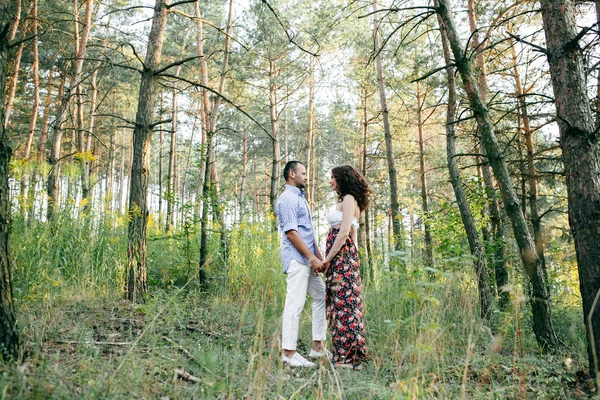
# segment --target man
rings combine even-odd
[[[322,344],[326,337],[325,300],[325,285],[317,273],[322,267],[322,256],[316,244],[311,218],[311,214],[303,191],[307,181],[306,168],[300,161],[290,161],[285,165],[283,173],[286,183],[285,190],[278,199],[276,210],[280,229],[282,233],[281,248],[283,271],[286,275],[287,289],[282,325],[282,362],[295,367],[314,367],[314,363],[307,360],[296,351],[300,314],[305,305],[307,291],[313,299],[312,310],[312,332],[313,340],[310,358],[320,358],[326,354]]]

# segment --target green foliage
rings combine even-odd
[[[151,220],[148,247],[148,276],[151,296],[146,304],[135,306],[120,299],[126,251],[126,228],[111,222],[76,221],[61,213],[55,225],[33,223],[28,226],[16,218],[14,228],[15,294],[28,357],[19,367],[0,365],[0,385],[4,398],[158,398],[241,398],[245,396],[269,398],[343,398],[355,399],[374,398],[567,398],[575,394],[575,371],[587,363],[578,305],[555,308],[557,331],[569,347],[551,355],[540,355],[529,327],[529,308],[515,292],[508,312],[495,311],[489,326],[479,319],[476,285],[470,272],[462,272],[462,266],[446,259],[447,272],[434,269],[426,270],[406,262],[406,253],[396,251],[391,258],[393,271],[387,270],[382,258],[375,263],[375,281],[364,287],[367,345],[371,360],[361,372],[334,369],[325,361],[316,370],[290,370],[279,362],[280,323],[285,293],[285,281],[278,254],[278,237],[259,223],[241,223],[230,232],[227,262],[210,263],[211,284],[207,293],[196,286],[198,229],[192,222],[166,236]],[[301,318],[298,348],[303,355],[309,351],[311,340],[310,312],[307,307]],[[218,230],[210,236],[210,256],[218,260]],[[177,368],[199,378],[195,384],[174,375]]]

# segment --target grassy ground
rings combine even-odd
[[[325,361],[316,369],[292,369],[282,366],[279,360],[280,301],[251,304],[206,295],[189,286],[183,290],[158,291],[147,304],[137,306],[100,293],[66,290],[60,295],[21,307],[20,312],[27,357],[16,367],[4,366],[0,378],[1,398],[273,398],[476,398],[494,399],[517,398],[575,398],[584,393],[576,387],[575,369],[583,362],[565,350],[559,355],[540,355],[528,338],[495,335],[468,312],[459,321],[460,315],[446,315],[445,318],[456,318],[455,323],[445,326],[433,321],[451,308],[426,300],[422,309],[407,310],[406,318],[386,319],[403,312],[397,306],[376,298],[374,291],[366,293],[369,348],[372,360],[361,372],[334,369]],[[310,321],[303,319],[299,350],[306,355],[310,345]],[[200,379],[197,383],[176,376],[177,369]],[[564,361],[570,356],[574,365]]]
[[[65,222],[61,228],[31,227],[26,235],[17,223],[13,245],[16,269],[15,289],[25,354],[16,366],[0,365],[0,399],[29,398],[103,398],[208,399],[279,398],[410,399],[432,398],[505,399],[585,398],[591,390],[578,382],[577,372],[585,368],[584,335],[578,307],[561,305],[554,308],[555,327],[566,346],[551,354],[541,354],[531,333],[528,307],[515,292],[508,312],[495,312],[490,322],[484,324],[477,316],[475,288],[469,272],[439,272],[434,283],[417,274],[395,273],[378,274],[376,283],[365,286],[367,341],[371,361],[359,372],[335,369],[325,361],[314,369],[290,369],[280,363],[280,321],[285,290],[277,253],[277,240],[258,227],[242,227],[231,236],[227,266],[213,259],[209,272],[213,279],[209,292],[201,292],[194,279],[196,272],[188,255],[197,253],[183,237],[149,236],[149,278],[152,296],[145,304],[133,305],[120,299],[124,249],[124,231]],[[311,347],[308,303],[301,324],[299,351],[305,355]]]

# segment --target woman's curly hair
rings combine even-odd
[[[362,174],[355,168],[349,165],[345,165],[332,168],[332,174],[336,180],[338,187],[337,193],[341,202],[345,195],[350,194],[355,198],[361,211],[363,211],[368,207],[371,193],[366,180]]]

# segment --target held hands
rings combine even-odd
[[[311,257],[310,262],[311,267],[315,273],[325,273],[330,265],[330,261],[326,260],[322,261],[316,257]]]
[[[312,269],[315,273],[320,273],[323,268],[323,263],[320,259],[315,256],[312,256],[309,260],[310,265]]]

